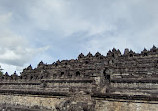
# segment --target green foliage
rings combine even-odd
[[[0,76],[4,75],[3,74],[2,70],[3,70],[0,65]]]

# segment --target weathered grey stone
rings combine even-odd
[[[2,97],[0,101],[1,104],[5,104],[4,103],[13,105],[18,104],[25,106],[23,98],[25,94],[31,96],[35,95],[44,97],[47,96],[52,96],[48,97],[52,102],[51,98],[63,98],[62,101],[54,103],[51,108],[50,104],[44,105],[42,103],[34,104],[28,104],[33,107],[35,105],[34,109],[43,108],[42,106],[46,107],[51,110],[68,111],[95,111],[99,107],[96,102],[97,98],[108,99],[120,100],[120,99],[133,101],[137,100],[148,101],[158,101],[158,49],[154,46],[149,50],[144,49],[141,53],[136,53],[131,50],[125,49],[123,56],[120,51],[114,48],[106,54],[108,56],[104,56],[97,52],[94,56],[89,52],[86,57],[81,53],[78,57],[78,59],[75,59],[58,61],[52,64],[45,64],[41,61],[38,65],[34,70],[31,65],[24,69],[20,76],[17,75],[16,72],[10,76],[6,73],[5,75],[0,76],[0,93],[6,96],[0,95]],[[26,104],[31,101],[27,101],[30,98],[26,95]],[[38,98],[37,100],[42,102],[47,99],[42,100]],[[35,102],[34,99],[31,99],[33,103]],[[19,97],[15,95],[20,95]],[[17,99],[17,101],[14,100]]]

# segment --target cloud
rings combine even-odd
[[[121,49],[122,53],[125,47],[135,50],[133,51],[139,52],[145,47],[149,49],[154,45],[158,46],[158,31],[157,33],[158,25],[158,6],[157,8],[158,0],[152,0],[152,2],[147,0],[86,0],[82,1],[78,0],[34,0],[33,2],[30,0],[16,0],[12,1],[8,0],[0,0],[0,36],[1,40],[0,51],[2,55],[0,57],[0,61],[4,63],[19,66],[30,63],[35,65],[39,60],[46,60],[43,62],[53,62],[59,59],[69,59],[77,57],[78,54],[82,52],[86,55],[90,50],[93,54],[98,51],[105,55],[109,49],[112,49],[113,47]]]
[[[157,11],[157,6],[154,4],[157,4],[157,1],[150,2],[146,0],[136,0],[128,1],[122,0],[118,1],[116,0],[112,1],[108,0],[99,0],[101,1],[93,0],[80,1],[72,0],[67,1],[63,0],[60,1],[56,0],[48,1],[42,0],[38,0],[40,1],[28,10],[30,12],[28,16],[36,24],[33,24],[42,30],[51,31],[53,36],[54,32],[61,40],[64,37],[71,37],[74,33],[87,32],[82,36],[86,37],[90,37],[92,41],[94,36],[98,36],[97,40],[101,40],[99,35],[104,35],[106,41],[108,41],[108,38],[115,38],[115,40],[118,40],[120,45],[122,44],[120,39],[122,38],[125,39],[129,40],[132,38],[144,38],[141,36],[146,35],[148,35],[148,37],[154,33],[148,30],[150,30],[157,31],[153,28],[156,28],[158,15],[156,9]],[[58,37],[56,37],[49,38],[53,40],[57,38]],[[130,42],[134,42],[134,40],[132,41],[128,41]],[[145,44],[140,44],[143,45]]]
[[[88,7],[84,5],[84,2],[68,1],[61,0],[61,1],[56,0],[48,1],[43,0],[39,0],[35,5],[29,8],[28,7],[27,13],[30,20],[35,22],[33,22],[36,27],[41,30],[50,30],[54,33],[56,33],[61,36],[63,37],[67,37],[72,35],[73,33],[80,32],[87,32],[87,34],[94,35],[92,34],[100,33],[104,31],[108,31],[114,29],[112,28],[116,28],[113,25],[107,22],[106,23],[106,19],[104,20],[105,17],[101,18],[100,14],[102,13],[97,14],[98,12],[99,11],[95,11],[95,8],[99,8],[99,4],[97,7],[92,7],[91,6],[92,4]],[[86,12],[90,12],[89,14]],[[90,9],[87,8],[91,7]],[[82,9],[86,8],[85,9],[85,10]],[[92,11],[91,12],[90,11],[92,9]],[[105,15],[104,13],[103,17]],[[93,13],[94,11],[94,15]]]
[[[0,62],[2,65],[2,67],[15,67],[19,68],[24,66],[27,63],[32,60],[35,56],[44,51],[48,49],[48,47],[36,48],[30,47],[29,41],[24,37],[15,33],[10,29],[9,28],[9,23],[12,16],[11,12],[0,16],[0,27],[1,31],[0,36]]]

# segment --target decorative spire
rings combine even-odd
[[[5,74],[5,76],[9,76],[7,71]]]
[[[129,54],[130,53],[134,53],[130,48]]]
[[[157,46],[153,45],[152,49],[156,49],[156,47]]]
[[[82,52],[81,54],[79,54],[78,58],[83,58],[84,56]]]
[[[124,55],[128,55],[129,53],[129,49],[127,47],[124,51]]]
[[[44,65],[43,61],[41,61],[38,65],[38,67],[40,67]]]
[[[156,51],[157,53],[157,49],[155,45],[153,45],[153,46],[150,50],[150,51],[155,53]]]
[[[16,70],[13,75],[17,75]]]
[[[93,56],[90,52],[86,55],[89,57],[93,57]]]
[[[121,52],[118,48],[117,52],[119,56],[121,56]]]
[[[146,52],[147,50],[148,49],[144,48],[143,52]]]
[[[28,69],[32,69],[31,63],[27,68]]]
[[[98,51],[95,55],[95,57],[97,57],[101,56],[101,55]]]
[[[42,60],[39,64],[44,64]]]
[[[60,63],[60,60],[57,60],[56,63]]]
[[[114,48],[113,47],[112,52],[116,52],[116,49]]]
[[[107,54],[109,56],[110,56],[112,52],[111,51],[110,49]]]

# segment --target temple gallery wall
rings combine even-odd
[[[139,53],[135,53],[134,51],[127,49],[126,48],[123,55],[119,50],[114,48],[108,52],[106,56],[102,55],[98,52],[93,56],[90,52],[86,55],[80,54],[77,59],[57,61],[51,64],[46,64],[41,61],[36,68],[33,69],[31,65],[24,69],[22,73],[19,76],[15,73],[11,75],[7,73],[1,76],[0,77],[0,110],[4,109],[16,111],[18,110],[25,111],[23,110],[32,111],[157,111],[158,107],[158,49],[154,46],[149,50],[145,49]]]

